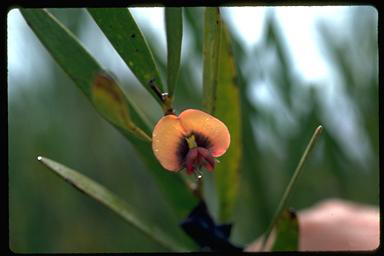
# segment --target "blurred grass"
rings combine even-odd
[[[321,122],[325,130],[291,197],[292,207],[300,209],[313,205],[316,201],[329,197],[338,197],[363,203],[378,205],[379,150],[378,137],[378,77],[377,14],[372,7],[351,7],[350,24],[345,24],[345,29],[354,33],[333,35],[329,24],[318,24],[323,51],[339,82],[340,95],[348,100],[352,107],[350,112],[357,116],[353,125],[361,136],[367,140],[369,151],[364,153],[362,147],[359,159],[350,153],[330,119],[337,111],[336,102],[328,102],[324,92],[325,84],[306,84],[291,68],[295,63],[289,56],[289,52],[273,15],[268,17],[264,32],[265,41],[255,46],[253,53],[247,56],[239,39],[232,35],[233,50],[238,68],[241,107],[243,159],[240,175],[239,195],[236,201],[232,241],[243,244],[251,241],[264,232],[305,146],[314,128]],[[41,52],[49,67],[45,77],[32,76],[28,86],[23,86],[23,80],[17,78],[17,74],[10,74],[9,87],[17,88],[9,97],[8,108],[10,221],[9,225],[10,248],[16,252],[42,253],[49,252],[118,252],[157,251],[162,249],[102,206],[82,195],[52,175],[46,173],[36,160],[36,156],[41,154],[58,161],[69,163],[109,188],[136,208],[146,217],[168,229],[178,228],[168,225],[176,221],[152,178],[129,142],[99,116],[75,86],[30,33],[26,32],[33,50]],[[184,33],[193,44],[182,60],[174,102],[177,113],[186,108],[201,108],[202,80],[195,73],[201,66],[203,8],[186,7],[184,11],[184,25],[189,29]],[[259,63],[252,70],[256,80],[264,82],[277,91],[276,102],[280,102],[284,109],[269,109],[253,101],[250,95],[254,82],[242,68],[249,58],[257,59]],[[52,13],[66,25],[74,34],[79,35],[83,23],[88,17],[83,10],[71,9],[52,9]],[[166,62],[157,51],[155,33],[147,28],[142,28],[162,77],[166,77]],[[134,86],[130,90],[133,97],[144,97]],[[267,65],[262,61],[275,55],[274,66]],[[149,108],[144,100],[137,102],[139,107]]]

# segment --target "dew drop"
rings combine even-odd
[[[196,175],[197,180],[199,180],[203,177],[202,173],[198,170],[196,169],[194,173],[195,177]]]

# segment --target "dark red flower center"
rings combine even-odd
[[[212,144],[208,138],[200,133],[194,132],[190,136],[181,138],[177,153],[180,163],[183,166],[187,169],[187,174],[192,174],[202,166],[211,172],[214,168],[215,164],[215,158],[211,155],[210,150]],[[187,143],[189,139],[191,143],[191,137],[193,137],[192,141],[193,147]]]
[[[215,165],[215,161],[213,157],[209,151],[205,148],[201,147],[197,147],[190,149],[186,156],[185,165],[188,174],[193,174],[196,170],[202,166],[208,170],[208,171],[212,171],[213,170]]]

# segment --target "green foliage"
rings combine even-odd
[[[82,91],[89,98],[91,94],[90,85],[94,75],[102,69],[92,57],[82,46],[72,33],[67,29],[51,14],[47,10],[39,9],[22,9],[20,10],[30,27],[55,60]]]
[[[113,78],[106,74],[100,73],[101,74],[96,74],[94,79],[91,84],[91,98],[97,110],[109,121],[120,129],[121,129],[126,133],[131,133],[139,138],[140,138],[149,142],[151,141],[151,137],[146,133],[134,124],[136,123],[131,120],[130,111],[133,108],[129,106],[129,103],[123,92],[116,82]]]
[[[285,209],[277,220],[275,230],[276,234],[275,240],[272,246],[271,251],[297,251],[299,244],[299,226],[298,219],[296,213],[288,209]]]
[[[205,9],[204,24],[203,63],[203,104],[205,108],[208,113],[212,113],[214,110],[215,93],[216,93],[218,81],[219,59],[219,55],[221,36],[221,30],[222,22],[220,16],[220,11],[218,7],[208,7]]]
[[[187,8],[164,8],[168,55],[162,55],[152,31],[143,26],[138,26],[127,8],[91,8],[86,11],[53,9],[20,9],[24,19],[55,62],[49,62],[49,76],[43,79],[38,74],[27,81],[32,86],[19,89],[17,96],[10,94],[9,107],[10,239],[10,247],[17,252],[37,253],[54,252],[181,251],[198,249],[178,226],[196,204],[197,200],[186,185],[181,175],[165,171],[153,155],[150,139],[153,124],[146,118],[160,109],[156,106],[143,108],[147,103],[141,89],[163,106],[162,101],[149,86],[149,81],[154,78],[162,93],[166,89],[161,78],[167,78],[168,92],[172,97],[173,106],[177,113],[187,108],[201,108],[211,113],[226,124],[231,134],[231,146],[221,158],[213,174],[207,173],[204,177],[204,197],[216,222],[234,224],[230,239],[234,244],[245,245],[274,228],[277,236],[272,251],[296,250],[298,243],[297,219],[284,210],[290,207],[300,210],[326,197],[339,197],[365,203],[378,204],[378,85],[376,16],[367,8],[356,9],[353,36],[331,34],[333,30],[321,23],[318,31],[331,66],[339,78],[340,94],[350,102],[357,121],[352,124],[361,137],[366,138],[368,151],[363,163],[351,155],[331,121],[338,108],[325,100],[325,85],[320,81],[314,85],[304,81],[297,73],[288,48],[274,16],[268,14],[263,33],[263,40],[248,54],[232,29],[227,29],[224,8]],[[80,42],[80,32],[85,21],[96,24],[138,80],[121,81],[111,77]],[[95,202],[79,195],[59,180],[36,170],[41,168],[34,160],[40,153],[54,159],[63,159],[82,170],[82,175],[44,157],[44,162],[54,171],[64,171],[63,175],[82,190],[111,209],[111,214]],[[326,130],[299,180],[294,168],[304,162],[299,159],[314,128],[321,123]],[[273,103],[281,107],[267,107],[254,100],[251,93],[260,81],[273,91]],[[181,45],[188,37],[192,46],[187,50],[185,59],[181,60]],[[87,97],[94,109],[69,85],[72,81]],[[101,181],[106,188],[113,188],[113,194],[85,176]],[[108,121],[128,140],[124,140],[100,116]],[[11,87],[22,84],[22,80],[14,79]],[[30,37],[31,49],[35,49],[35,37]],[[129,225],[114,216],[113,212],[119,214]],[[202,70],[203,77],[196,75],[196,70]],[[295,194],[290,192],[294,180]],[[341,125],[351,124],[339,120]],[[275,64],[267,65],[272,58]],[[95,108],[101,116],[94,114]],[[183,24],[189,30],[183,31]]]
[[[288,203],[289,197],[292,193],[292,189],[296,182],[303,169],[304,164],[309,156],[315,145],[322,131],[322,126],[318,126],[316,129],[303,153],[297,166],[294,172],[280,201],[270,225],[269,226],[263,239],[262,247],[264,247],[266,243],[273,228],[278,227],[279,223],[278,223],[281,218],[286,218],[286,208]]]
[[[166,35],[167,37],[167,71],[168,77],[167,81],[168,85],[168,93],[170,97],[172,97],[177,81],[179,72],[181,55],[181,50],[183,30],[182,13],[182,8],[174,7],[166,7],[165,10]]]
[[[161,104],[160,100],[149,86],[149,82],[154,78],[160,89],[164,88],[157,68],[150,50],[143,36],[141,31],[127,8],[89,8],[88,11],[90,13],[97,24],[133,73],[140,82],[155,98]]]
[[[207,183],[205,187],[207,199],[211,202],[210,208],[213,213],[221,223],[226,223],[232,220],[233,210],[237,196],[239,181],[240,164],[242,152],[240,141],[241,141],[241,118],[239,89],[237,83],[237,72],[229,32],[222,20],[219,8],[207,7],[204,12],[204,29],[203,54],[203,104],[206,110],[224,122],[227,126],[229,130],[231,138],[231,144],[229,149],[220,159],[220,163],[216,166],[213,179],[209,177],[206,178]],[[231,103],[230,108],[227,103]]]
[[[175,210],[177,215],[181,218],[186,215],[193,206],[195,200],[183,183],[181,177],[164,172],[156,159],[153,154],[148,135],[148,131],[146,135],[136,124],[146,129],[142,116],[131,105],[117,85],[111,78],[105,79],[105,76],[100,75],[102,69],[93,59],[69,31],[64,28],[64,26],[47,11],[41,10],[23,9],[22,12],[31,27],[40,32],[36,34],[46,47],[75,83],[82,90],[104,117],[119,129],[131,142],[144,160],[149,169],[157,180],[159,185],[169,199],[169,203]],[[59,46],[59,42],[65,42],[64,48]],[[98,8],[97,15],[103,15],[103,13]],[[79,69],[87,71],[83,73],[76,71]],[[78,58],[71,58],[72,53]],[[48,30],[51,33],[41,33]],[[108,13],[109,9],[103,9]],[[142,47],[145,48],[144,42]]]
[[[74,187],[92,197],[119,215],[135,227],[168,250],[175,251],[182,251],[187,250],[166,234],[166,232],[153,225],[148,225],[148,221],[145,221],[141,215],[132,207],[120,198],[115,195],[110,191],[99,184],[93,181],[89,178],[71,169],[48,158],[39,156],[38,159],[40,161],[55,173],[74,186]],[[182,233],[178,235],[183,235]]]
[[[102,107],[101,115],[117,126],[117,116],[121,112],[125,112],[123,116],[119,116],[120,119],[129,119],[131,128],[126,127],[126,124],[119,124],[119,127],[124,130],[127,134],[135,133],[139,136],[148,140],[147,135],[131,121],[131,117],[136,122],[144,128],[143,120],[141,120],[142,114],[133,108],[122,92],[115,83],[110,83],[109,90],[113,90],[114,94],[118,94],[119,102],[112,102],[115,109],[105,110],[105,96],[101,101],[101,97],[99,88],[104,88],[106,87],[95,86],[94,82],[103,69],[84,48],[71,32],[67,29],[52,15],[48,11],[44,10],[23,9],[21,11],[29,25],[36,33],[38,37],[54,58],[67,74],[92,102],[99,111]],[[104,83],[96,83],[101,86]],[[132,114],[128,117],[128,112]],[[106,93],[106,90],[101,91]]]
[[[217,80],[217,87],[214,93],[214,100],[212,104],[213,110],[213,114],[227,125],[231,138],[231,144],[228,150],[220,159],[220,163],[216,165],[214,176],[218,202],[219,218],[220,222],[228,222],[232,220],[233,210],[238,193],[240,165],[242,155],[241,140],[241,115],[239,89],[237,79],[237,73],[234,56],[232,52],[232,47],[227,27],[223,23],[221,26],[221,40],[218,57],[219,61]],[[230,101],[230,107],[227,106]]]

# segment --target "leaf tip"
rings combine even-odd
[[[319,125],[316,130],[316,133],[321,133],[323,130],[324,129],[322,125]]]

